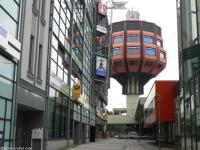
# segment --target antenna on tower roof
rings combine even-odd
[[[127,20],[139,20],[139,17],[140,15],[138,11],[134,11],[133,8],[133,6],[130,11],[130,8],[127,12],[126,17]]]

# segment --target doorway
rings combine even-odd
[[[29,109],[24,106],[20,106],[18,107],[17,116],[17,120],[16,137],[16,147],[31,147],[31,143],[32,131],[33,129],[42,128],[43,128],[44,118],[44,112],[42,111],[38,111]]]

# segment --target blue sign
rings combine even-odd
[[[96,55],[96,75],[99,76],[106,77],[107,75],[107,58],[100,56]]]
[[[4,29],[0,24],[0,35],[1,35],[6,38],[7,34],[8,33],[6,29]]]

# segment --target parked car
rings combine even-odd
[[[114,138],[118,138],[120,136],[118,135],[117,134],[112,137]]]
[[[130,137],[126,134],[119,134],[118,140],[119,139],[128,139]]]
[[[138,138],[138,136],[136,132],[129,132],[128,134],[129,138],[134,139]]]

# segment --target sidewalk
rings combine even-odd
[[[97,140],[97,141],[93,143],[89,143],[80,145],[77,147],[69,149],[70,150],[157,150],[159,149],[157,143],[156,143],[152,141],[146,140],[142,140],[139,142],[138,140],[134,139],[125,139],[107,138],[109,139]],[[174,150],[174,149],[167,146],[167,147],[161,144],[161,150]]]

